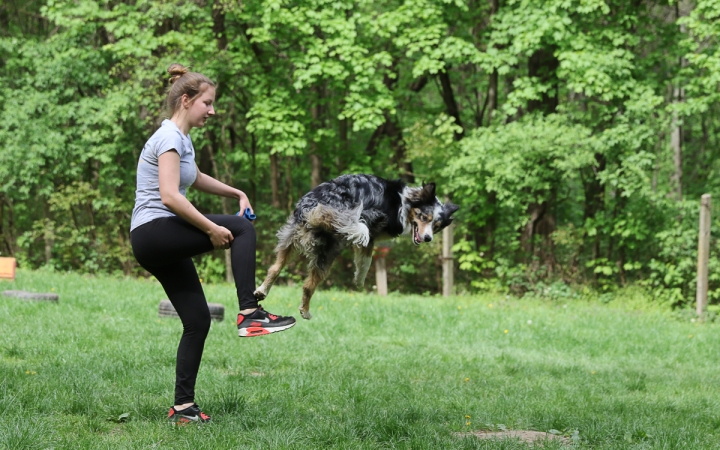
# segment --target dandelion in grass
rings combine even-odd
[[[591,373],[592,375],[596,374],[596,371],[592,371]]]
[[[466,426],[470,426],[471,422],[469,421],[467,421],[466,424]]]
[[[467,419],[470,419],[472,417],[469,415],[465,415],[466,420]]]
[[[54,286],[53,288],[52,286],[51,291],[54,292],[55,290]]]
[[[470,379],[469,378],[465,378],[464,381],[464,382],[468,382]]]
[[[692,338],[694,336],[691,334],[690,333],[689,338]]]
[[[508,328],[507,330],[506,328],[504,331],[505,334],[508,334],[509,332]]]
[[[490,308],[494,307],[493,306],[492,303],[488,304],[489,309]]]

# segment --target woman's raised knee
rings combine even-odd
[[[236,221],[235,220],[232,227],[230,230],[234,237],[241,236],[245,236],[252,237],[254,240],[256,233],[255,228],[251,221],[243,217],[238,217]]]

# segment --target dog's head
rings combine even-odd
[[[433,240],[434,235],[452,223],[453,219],[452,214],[458,210],[460,206],[450,203],[442,204],[437,198],[435,194],[435,183],[423,184],[421,189],[416,189],[408,196],[407,200],[410,206],[407,218],[408,222],[412,228],[411,232],[413,243],[418,245],[424,242],[429,242]]]

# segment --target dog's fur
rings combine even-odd
[[[353,245],[355,265],[354,283],[359,287],[363,286],[371,262],[374,241],[392,238],[406,234],[411,236],[414,243],[430,242],[435,234],[449,225],[454,220],[450,217],[459,207],[451,203],[443,204],[435,197],[435,183],[424,184],[420,187],[409,187],[399,180],[388,180],[371,175],[358,174],[341,176],[318,186],[299,200],[293,213],[277,234],[279,241],[275,250],[276,262],[271,266],[263,283],[254,293],[259,300],[264,299],[290,256],[296,251],[308,260],[309,275],[303,286],[302,304],[299,309],[303,318],[310,319],[309,306],[310,300],[318,284],[325,278],[332,263],[345,247]]]

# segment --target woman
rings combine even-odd
[[[171,119],[163,121],[161,126],[145,144],[138,162],[136,200],[131,223],[131,243],[136,260],[160,282],[182,321],[183,331],[177,352],[175,402],[167,417],[174,422],[207,421],[211,419],[194,402],[194,389],[206,337],[210,327],[210,314],[200,281],[191,257],[216,249],[231,249],[232,269],[236,285],[240,312],[238,316],[238,332],[241,337],[255,336],[285,330],[295,325],[295,318],[273,315],[262,309],[254,296],[256,235],[252,223],[242,216],[202,215],[185,197],[186,189],[191,186],[201,191],[238,200],[240,212],[252,207],[245,193],[200,172],[194,160],[195,153],[189,133],[192,128],[204,126],[207,119],[214,115],[215,86],[211,80],[202,74],[190,72],[180,64],[172,64],[168,70],[171,75],[167,101]]]

